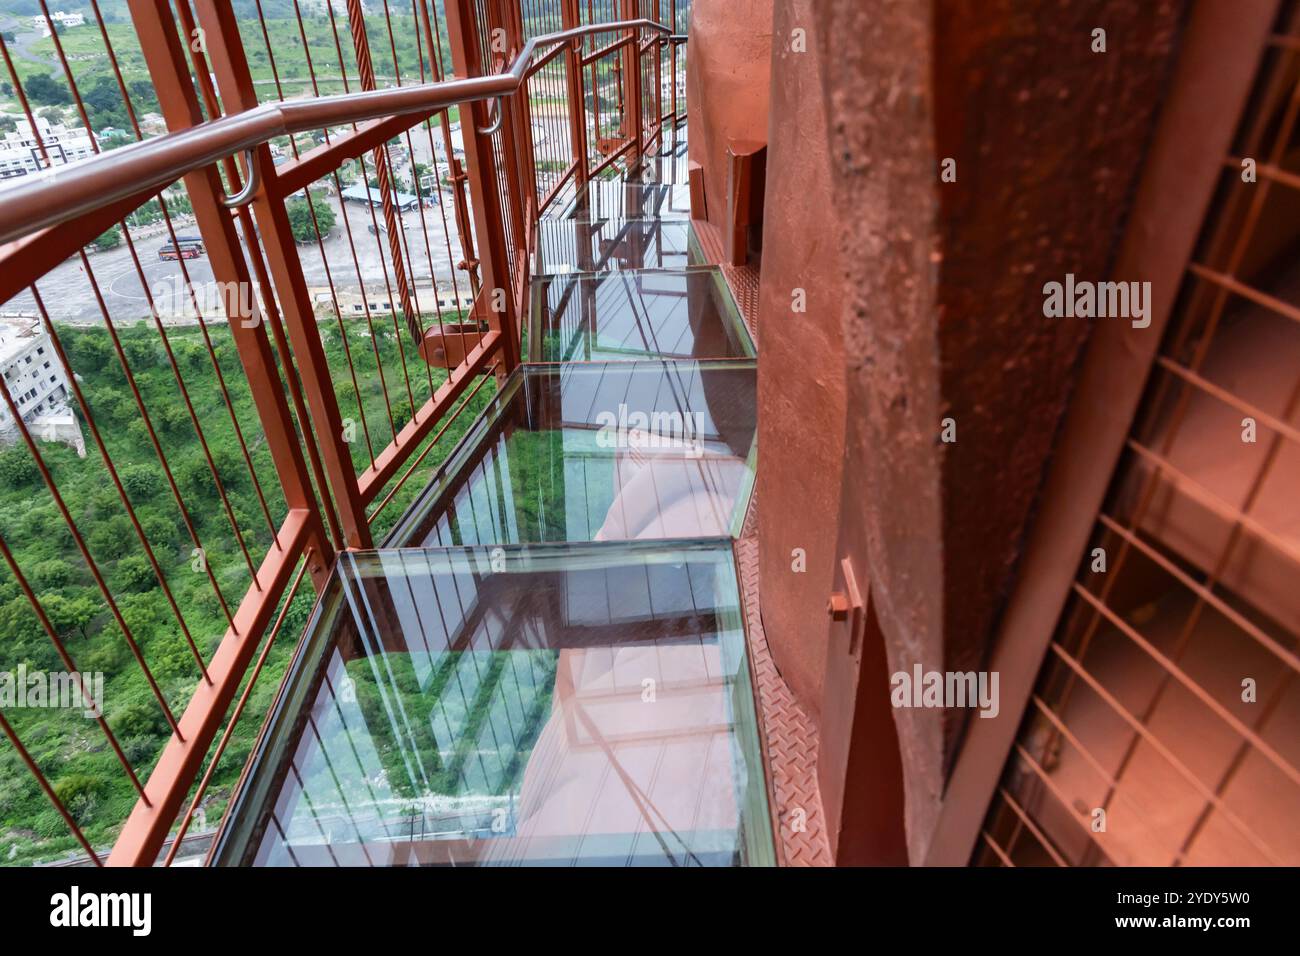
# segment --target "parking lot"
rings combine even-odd
[[[389,285],[396,291],[387,240],[382,231],[373,235],[368,226],[384,224],[380,209],[374,210],[374,218],[363,203],[344,203],[342,212],[336,196],[325,197],[336,211],[336,223],[323,242],[298,243],[297,251],[308,286],[327,287],[327,272],[338,292],[359,292],[364,288],[370,298],[386,299]],[[148,289],[170,288],[182,280],[182,262],[158,260],[158,250],[169,238],[165,231],[134,240],[139,269],[126,242],[113,249],[88,255],[87,261],[113,322],[134,322],[150,317]],[[414,282],[427,285],[432,274],[449,286],[454,266],[462,254],[448,190],[441,191],[443,205],[412,209],[401,216],[408,250],[409,274]],[[80,256],[74,256],[40,279],[37,288],[53,321],[82,325],[101,324],[103,314]],[[191,281],[200,286],[215,280],[207,255],[183,263]],[[36,303],[28,290],[0,305],[0,310],[36,313]],[[192,223],[176,223],[177,234],[194,234],[199,231]],[[463,272],[456,277],[462,289],[466,286]]]

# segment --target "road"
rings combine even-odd
[[[325,262],[316,241],[296,246],[308,286],[327,287],[326,261],[337,292],[358,292],[363,284],[370,298],[387,298],[384,269],[392,284],[393,271],[385,237],[370,234],[372,219],[365,205],[344,203],[357,258],[354,264],[337,198],[326,197],[335,210],[337,222],[324,241]],[[134,240],[145,280],[143,284],[127,245],[88,256],[89,265],[113,322],[136,322],[150,317],[147,290],[183,288],[181,263],[158,260],[157,250],[169,239],[166,231]],[[419,284],[430,284],[430,258],[440,284],[450,284],[453,267],[462,256],[448,190],[441,191],[450,238],[450,258],[442,214],[438,206],[423,209],[402,214],[408,243],[412,279]],[[53,320],[78,325],[98,325],[103,316],[79,256],[74,256],[41,277],[36,286]],[[199,287],[215,281],[209,261],[204,257],[184,262],[192,282]],[[35,300],[28,290],[0,305],[0,311],[36,312]],[[197,234],[194,224],[176,225],[177,234]],[[462,290],[466,287],[464,272],[456,274]],[[374,219],[382,226],[384,217],[377,208]]]

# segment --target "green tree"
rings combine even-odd
[[[40,473],[35,461],[25,447],[15,447],[0,453],[0,482],[13,486],[21,486],[33,483],[39,479]]]
[[[307,200],[296,196],[286,203],[286,210],[294,239],[298,242],[310,242],[317,238],[316,225],[319,224],[320,233],[323,237],[335,226],[336,218],[332,205],[319,195],[311,194],[310,207]],[[313,209],[315,213],[315,223],[312,217]]]
[[[146,591],[157,586],[157,579],[150,564],[145,557],[138,555],[131,555],[119,561],[116,568],[116,577],[123,589],[134,592]]]
[[[88,627],[100,611],[99,605],[86,596],[66,598],[58,594],[49,594],[42,597],[46,614],[58,634],[62,637],[69,636],[75,632],[85,639]]]
[[[102,251],[112,249],[118,246],[122,243],[122,234],[119,226],[113,226],[108,230],[101,234],[93,241],[93,245],[98,249]]]
[[[121,470],[120,475],[123,484],[133,502],[152,497],[162,490],[164,483],[163,476],[157,468],[144,464],[126,466]]]
[[[72,568],[65,560],[53,558],[35,564],[31,570],[31,580],[43,589],[52,589],[65,586],[72,580]]]
[[[25,84],[25,88],[28,98],[34,103],[41,105],[62,105],[71,103],[72,99],[66,84],[56,81],[47,74],[38,73],[30,77]]]

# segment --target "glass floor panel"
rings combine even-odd
[[[523,366],[508,379],[435,478],[391,533],[384,546],[433,547],[511,543],[738,536],[752,486],[756,455],[756,367],[752,361],[729,362],[654,362]]]
[[[774,864],[774,855],[738,586],[729,540],[655,544],[590,544],[515,548],[342,552],[213,850],[217,865],[325,866],[552,865],[734,866]]]
[[[575,220],[541,219],[539,223],[535,276],[576,272],[596,272],[635,269],[680,269],[688,266],[705,264],[704,257],[693,237],[691,226],[685,221],[641,220],[608,220],[592,223]]]
[[[606,219],[672,219],[687,220],[691,218],[688,185],[631,183],[618,179],[591,180],[556,218],[579,219],[587,221],[598,221]]]
[[[754,347],[720,270],[713,267],[696,267],[672,271],[625,271],[601,273],[576,273],[540,278],[533,280],[528,349],[531,361],[604,361],[648,358],[678,358],[685,359],[753,357]]]
[[[684,185],[688,183],[689,169],[689,162],[683,146],[682,154],[664,154],[645,155],[640,164],[628,173],[627,179],[633,182]]]

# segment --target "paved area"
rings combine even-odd
[[[371,233],[372,224],[384,224],[378,208],[373,219],[364,204],[344,203],[351,242],[336,197],[327,197],[336,212],[336,224],[324,240],[324,258],[316,241],[297,245],[298,254],[309,286],[327,286],[327,268],[338,292],[355,292],[364,287],[371,297],[386,298],[385,269],[391,284],[393,273],[386,237]],[[125,242],[115,249],[86,256],[113,322],[134,322],[150,317],[146,289],[173,288],[182,281],[182,263],[158,260],[158,250],[169,238],[166,230],[132,229],[139,268]],[[402,214],[413,281],[427,286],[432,274],[442,283],[449,283],[455,265],[462,257],[448,190],[440,193],[445,204],[446,226],[438,205]],[[102,322],[101,310],[80,257],[75,255],[38,280],[37,287],[53,320],[77,325],[96,325]],[[207,256],[184,262],[192,283],[203,284],[215,281]],[[36,312],[35,302],[30,292],[23,292],[0,305],[0,311]],[[178,235],[198,234],[192,221],[175,224]],[[457,281],[465,287],[465,273],[457,273]]]

